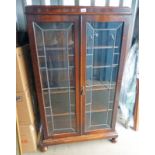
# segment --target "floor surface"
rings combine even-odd
[[[48,151],[44,153],[37,151],[39,152],[33,153],[26,153],[23,155],[148,155],[153,153],[149,153],[147,152],[151,151],[151,144],[149,149],[146,149],[147,142],[143,143],[145,139],[144,139],[142,134],[140,133],[142,132],[136,132],[130,129],[125,129],[121,124],[117,123],[116,127],[117,133],[118,131],[119,136],[117,140],[117,143],[114,144],[112,143],[108,140],[96,140],[84,142],[71,143],[67,144],[63,144],[55,145],[48,147]]]

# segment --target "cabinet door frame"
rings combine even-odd
[[[117,111],[119,99],[119,93],[120,91],[122,78],[126,55],[129,48],[129,45],[127,41],[129,31],[129,26],[130,16],[126,15],[86,15],[82,15],[81,18],[81,47],[80,67],[81,65],[80,74],[80,88],[82,89],[84,88],[85,93],[86,91],[86,85],[85,87],[86,79],[86,23],[91,21],[98,22],[124,22],[122,38],[121,53],[120,58],[119,69],[117,77],[116,84],[114,100],[114,106],[112,116],[112,125],[111,129],[101,129],[90,131],[85,131],[85,103],[86,93],[83,95],[81,95],[81,120],[82,118],[81,123],[82,128],[81,129],[82,134],[87,134],[100,133],[108,131],[115,131],[115,127],[117,114]]]
[[[80,110],[79,105],[80,107],[79,98],[80,98],[79,91],[79,16],[77,15],[68,16],[66,15],[33,15],[27,14],[28,28],[29,37],[30,46],[31,50],[31,56],[32,60],[33,68],[35,79],[35,85],[39,107],[41,119],[41,123],[43,126],[43,135],[45,139],[52,138],[63,138],[63,137],[79,135],[80,129],[80,120],[79,116]],[[41,86],[41,81],[39,71],[39,69],[37,57],[37,50],[35,44],[35,39],[33,27],[33,22],[41,22],[45,23],[56,22],[73,22],[74,24],[75,31],[74,36],[74,40],[75,54],[74,58],[75,62],[75,102],[76,110],[75,114],[76,126],[76,132],[74,133],[64,133],[60,134],[48,135],[47,122],[46,122],[43,98]]]

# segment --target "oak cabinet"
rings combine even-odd
[[[128,46],[127,42],[128,38],[129,20],[131,13],[129,8],[84,7],[50,6],[27,6],[26,11],[28,24],[28,28],[35,81],[43,130],[43,138],[41,142],[41,146],[44,147],[49,145],[70,142],[80,141],[103,138],[115,140],[118,135],[115,130],[117,108],[119,93],[123,70],[125,56]]]

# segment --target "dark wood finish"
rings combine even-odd
[[[86,55],[86,34],[85,36],[86,32],[86,25],[85,21],[83,24],[83,18],[85,17],[81,16],[81,42],[80,46],[81,44],[80,55],[80,88],[83,89],[84,87],[84,92],[86,91],[85,84],[85,77],[86,71],[85,73],[86,61],[86,57],[85,59]],[[85,124],[84,125],[85,119],[85,94],[83,95],[81,95],[81,136],[84,132],[84,128]]]
[[[80,15],[93,14],[91,15],[99,14],[106,15],[104,14],[119,15],[131,15],[132,13],[130,8],[126,7],[110,7],[90,6],[58,6],[27,6],[26,9],[26,14],[37,15],[46,15],[59,14],[63,15],[68,14],[76,15]],[[86,8],[86,12],[81,12],[81,9],[85,8]]]
[[[33,63],[33,67],[35,78],[35,83],[36,87],[39,106],[41,117],[41,121],[43,125],[45,138],[49,138],[49,137],[53,138],[56,137],[54,136],[59,137],[59,135],[52,136],[52,137],[48,135],[47,124],[45,117],[44,103],[42,94],[41,83],[41,79],[40,79],[38,63],[37,56],[37,50],[35,46],[35,41],[34,36],[33,27],[32,23],[35,22],[74,22],[75,26],[75,29],[79,30],[78,25],[79,25],[78,21],[78,16],[70,16],[72,17],[66,16],[60,16],[56,15],[51,18],[52,17],[48,15],[40,16],[41,15],[35,16],[27,15],[28,24],[28,28],[29,36],[31,36],[30,39],[31,55]],[[76,86],[75,84],[76,90],[76,118],[77,132],[79,132],[79,93],[79,69],[75,69],[75,76]],[[74,36],[75,42],[75,68],[78,68],[79,66],[79,36],[78,31],[75,31],[75,38]],[[66,133],[68,134],[62,134],[61,133],[60,138],[62,135],[67,136],[65,135],[69,136],[76,135],[74,134]]]
[[[48,147],[44,145],[39,144],[41,145],[39,145],[39,150],[42,152],[46,152],[48,149]]]
[[[41,124],[40,126],[38,134],[38,138],[37,136],[38,140],[38,147],[41,152],[46,152],[48,148],[48,147],[44,145],[43,141],[44,137],[42,129],[43,130],[42,125]]]
[[[100,139],[110,139],[118,137],[117,133],[115,132],[110,131],[107,131],[103,132],[96,134],[97,133],[84,135],[78,136],[70,137],[55,139],[48,139],[43,141],[44,144],[48,146],[50,145],[59,144],[65,143],[76,142],[86,141]]]
[[[117,142],[116,138],[112,138],[111,141],[112,143],[116,143]]]
[[[44,116],[45,116],[45,113],[44,108],[42,95],[41,90],[41,82],[39,74],[38,63],[36,51],[35,41],[34,36],[32,22],[34,21],[34,17],[29,15],[27,15],[28,26],[28,30],[29,36],[32,36],[30,37],[29,38],[30,43],[31,55],[32,61],[34,74],[35,78],[35,85],[36,89],[37,97],[39,104],[39,108],[41,117],[41,121],[43,125],[43,131],[46,138],[47,136],[47,123]]]
[[[99,16],[101,15],[88,16],[90,15],[84,15],[82,19],[82,26],[85,27],[86,27],[86,22],[89,21],[104,22],[117,21],[124,22],[124,26],[122,42],[122,47],[121,51],[120,62],[118,76],[117,80],[115,96],[114,103],[114,107],[112,123],[112,130],[115,131],[116,118],[119,99],[119,93],[120,91],[122,78],[124,66],[125,60],[126,55],[129,48],[126,41],[127,40],[129,25],[129,16],[115,16],[111,15],[110,17],[105,15]],[[81,69],[81,87],[85,85],[86,77],[86,70],[85,71],[86,61],[86,30],[84,29],[82,29],[82,34],[83,34],[81,38],[81,46],[82,44],[81,51],[81,65],[82,71]],[[82,112],[84,115],[85,109],[85,96],[82,96],[81,102],[83,106],[82,107]],[[85,120],[85,116],[82,116],[83,128],[83,133],[84,131]],[[85,76],[82,76],[83,75],[85,75]]]
[[[128,32],[129,28],[129,25],[130,17],[127,17],[123,16],[122,20],[121,18],[119,19],[124,21],[124,28],[122,41],[122,45],[120,59],[119,70],[117,80],[116,89],[114,103],[114,107],[112,123],[112,129],[115,130],[115,124],[117,116],[117,111],[119,100],[119,96],[121,87],[122,79],[124,68],[126,58],[128,50],[129,50],[129,44],[127,42],[128,35],[129,31]]]
[[[41,147],[44,151],[46,148],[45,146],[63,143],[83,141],[103,138],[106,139],[110,139],[113,143],[118,136],[115,130],[116,119],[118,103],[119,95],[123,72],[126,55],[129,47],[128,41],[129,25],[130,20],[131,16],[131,8],[115,7],[85,7],[73,6],[75,7],[67,6],[26,6],[26,11],[28,23],[28,28],[30,41],[31,53],[33,63],[33,67],[35,78],[35,82],[37,93],[40,111],[41,116],[41,120],[43,127],[43,139],[41,143]],[[39,74],[39,70],[37,57],[34,36],[33,27],[32,22],[74,22],[75,34],[75,70],[76,92],[76,133],[67,133],[55,134],[49,137],[47,130],[47,123],[45,118],[45,114],[43,98],[41,91],[41,80]],[[119,21],[124,22],[124,26],[123,33],[121,53],[120,60],[120,64],[118,76],[117,80],[115,97],[114,102],[112,121],[112,125],[111,129],[100,129],[89,132],[85,132],[85,102],[86,80],[86,68],[85,70],[86,64],[86,21],[106,22]],[[79,11],[83,8],[86,8],[86,12]],[[105,109],[97,109],[101,111]]]

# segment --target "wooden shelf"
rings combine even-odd
[[[71,115],[75,115],[75,113],[62,113],[58,114],[55,114],[50,116],[54,116],[58,117]]]
[[[112,111],[112,109],[93,109],[90,111],[86,111],[86,113],[92,113],[103,112]],[[58,113],[60,114],[46,115],[46,117],[52,117],[50,116],[59,117],[72,115],[75,115],[75,113]]]
[[[72,44],[66,45],[66,47],[59,47],[61,46],[57,44],[53,45],[52,46],[54,47],[48,46],[46,46],[45,49],[46,51],[50,51],[48,50],[53,51],[51,50],[56,51],[59,50],[57,51],[62,50],[66,50],[67,47],[69,50],[70,50],[74,48],[74,43],[70,43]],[[39,46],[41,47],[37,47],[39,48],[37,49],[41,51],[44,50],[44,47],[43,46]]]
[[[105,87],[104,85],[102,86],[93,86],[92,90],[93,91],[105,90],[114,89],[113,87]],[[92,86],[88,87],[90,86],[86,87],[88,88],[92,87]],[[89,91],[89,90],[88,89],[88,91]],[[91,91],[91,90],[90,89],[90,91]]]
[[[87,91],[89,91],[89,88],[93,90],[93,91],[98,90],[106,90],[109,89],[107,90],[111,89],[115,89],[115,83],[112,83],[111,86],[108,82],[93,80],[93,81],[92,83],[89,79],[88,81],[87,79],[86,84]],[[93,83],[92,85],[90,84]]]
[[[92,107],[91,111],[86,110],[86,113],[90,113],[90,112],[94,113],[101,112],[111,111],[113,110],[109,108],[109,109],[103,106],[104,105],[100,105],[98,104],[97,106],[93,104],[92,103]],[[46,117],[52,117],[50,116],[58,117],[71,115],[75,115],[75,113],[73,112],[70,113],[68,112],[64,113],[58,113],[51,115],[46,115]]]
[[[70,69],[68,70],[74,69],[74,66],[70,66],[67,68],[59,67],[61,68],[55,67],[56,68],[52,67],[54,68],[41,67],[40,68],[41,70],[45,70],[48,69],[46,70],[51,71],[55,70],[53,71],[65,70]]]
[[[50,90],[51,95],[52,94],[57,93],[55,94],[64,93],[68,93],[70,91],[71,92],[75,92],[75,87],[54,87],[52,88],[46,88],[42,89],[43,91]],[[71,88],[70,89],[70,90],[67,89]],[[46,94],[46,92],[43,93]],[[48,93],[48,92],[47,91],[47,93]]]
[[[97,103],[96,105],[92,103],[91,105],[89,104],[85,105],[87,106],[91,106],[91,111],[88,111],[87,109],[87,113],[92,112],[100,112],[111,111],[113,110],[109,108],[109,109],[104,106],[103,103],[99,103],[101,104]]]
[[[86,56],[93,56],[93,54],[89,53],[87,53]],[[119,55],[121,53],[118,53],[114,52],[114,55]]]
[[[91,65],[87,65],[86,67],[88,68],[92,68],[96,69],[105,68],[117,67],[119,65],[117,64],[113,64],[111,65],[93,65],[95,66]]]
[[[103,112],[112,111],[112,109],[93,109],[95,110],[87,111],[85,112],[88,113],[93,112],[91,113]]]
[[[88,47],[87,49],[108,49],[115,48],[116,49],[120,47],[117,46],[96,46],[92,47]]]
[[[46,47],[48,46],[45,47],[46,51],[55,51],[66,50],[67,47],[61,47],[57,45],[52,45],[55,47],[49,47],[51,46]],[[112,48],[117,49],[120,47],[116,46],[96,46],[92,47],[88,47],[87,50],[92,49],[114,49]],[[68,46],[69,51],[70,50],[74,48],[74,43],[73,43],[69,45]],[[39,47],[38,50],[40,51],[44,50],[44,49],[43,45],[42,47]]]
[[[99,81],[93,81],[93,85],[89,85],[90,82],[87,81],[86,86],[87,91],[91,91],[104,90],[115,89],[115,84],[111,84],[111,85],[108,83],[103,82]],[[56,93],[68,93],[69,91],[71,92],[75,92],[75,87],[54,87],[50,88],[44,88],[42,89],[43,91],[50,90],[51,94]],[[45,92],[44,92],[45,94],[47,93]]]

